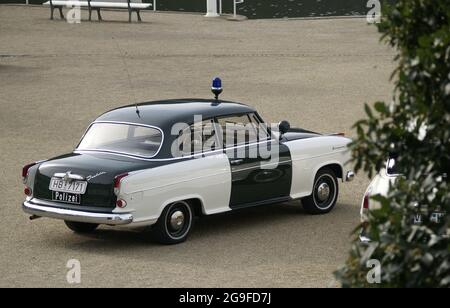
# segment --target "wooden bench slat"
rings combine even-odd
[[[91,2],[91,7],[97,8],[95,7],[110,8],[128,8],[128,4],[126,3],[105,2],[104,2]],[[151,4],[143,3],[130,3],[130,7],[133,8],[138,8],[143,9],[148,8],[152,6]]]
[[[67,0],[69,1],[56,0],[58,1],[52,1],[53,3],[53,5],[59,5],[57,6],[64,5],[62,6],[69,5],[79,5],[83,7],[86,6],[88,6],[88,2],[86,1],[73,1]],[[48,2],[43,3],[43,5],[48,6],[50,6],[50,1],[46,1]]]

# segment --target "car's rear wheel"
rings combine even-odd
[[[162,213],[156,224],[152,228],[152,234],[154,239],[160,243],[165,244],[175,244],[180,243],[186,240],[193,226],[193,212],[192,207],[187,201],[178,201],[167,206]]]
[[[85,223],[79,222],[65,221],[65,223],[68,228],[76,233],[90,233],[96,230],[99,225],[97,224]]]
[[[311,195],[302,199],[303,208],[310,214],[324,214],[330,212],[334,207],[336,203],[338,196],[339,189],[338,184],[337,178],[335,174],[332,170],[328,168],[324,168],[319,171],[316,176],[313,187],[313,191]]]

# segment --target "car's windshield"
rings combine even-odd
[[[159,129],[152,127],[135,124],[102,122],[98,122],[91,125],[83,138],[77,148],[77,150],[84,151],[96,151],[111,152],[136,156],[150,158],[156,155],[161,147],[162,139],[162,134]]]

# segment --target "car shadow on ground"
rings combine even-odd
[[[238,236],[252,232],[266,232],[280,224],[300,223],[306,219],[310,219],[312,216],[306,213],[301,206],[300,202],[294,200],[294,202],[270,205],[261,207],[248,208],[226,213],[200,217],[195,220],[195,225],[187,241],[184,243],[176,245],[178,248],[184,246],[188,250],[192,250],[208,242],[218,243],[223,236]],[[54,238],[50,239],[48,245],[60,246],[79,251],[100,251],[105,252],[122,251],[126,248],[141,249],[162,247],[174,247],[160,244],[154,241],[151,237],[149,228],[141,228],[133,229],[102,226],[92,234],[74,234],[67,230],[58,234]],[[347,206],[339,203],[334,211],[338,211],[339,208],[346,208]],[[329,214],[324,216],[333,215],[333,211]]]
[[[272,223],[281,222],[285,219],[291,219],[293,215],[302,216],[308,215],[303,210],[301,206],[292,202],[290,203],[277,204],[260,207],[247,208],[234,211],[207,216],[196,217],[194,227],[188,240],[192,240],[192,237],[199,238],[203,234],[214,234],[226,232],[233,230],[236,232],[244,232],[248,228],[256,228],[260,225],[266,225],[269,219]],[[132,229],[108,227],[99,228],[95,233],[84,236],[106,240],[117,241],[117,237],[120,232],[124,238],[119,237],[119,241],[122,239],[126,241],[131,240],[131,242],[159,245],[150,238],[150,228],[142,228]],[[135,237],[134,241],[129,237]]]

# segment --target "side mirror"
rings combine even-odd
[[[288,121],[284,120],[279,123],[279,126],[280,138],[286,133],[290,130],[290,123]]]

